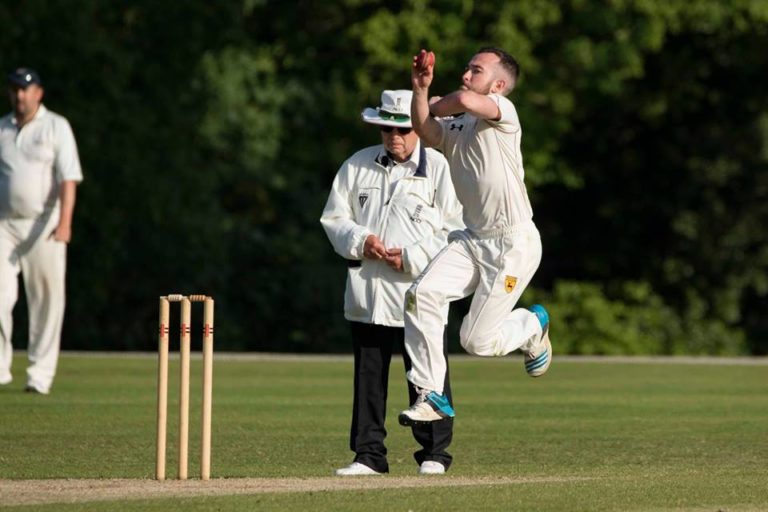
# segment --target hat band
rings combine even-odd
[[[410,121],[410,116],[405,114],[400,114],[392,113],[381,110],[379,110],[378,114],[381,119],[384,120],[398,122],[406,122]]]

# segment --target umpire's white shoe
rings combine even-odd
[[[414,403],[409,409],[402,411],[398,417],[399,423],[403,426],[409,426],[429,423],[450,417],[454,417],[455,413],[447,397],[436,393],[436,392],[417,388],[419,395]]]
[[[538,344],[531,350],[524,353],[524,362],[526,371],[530,377],[538,377],[547,372],[552,360],[552,348],[549,336],[549,316],[546,310],[542,305],[536,304],[528,309],[536,315],[542,328],[542,334]]]
[[[361,463],[357,462],[353,462],[353,463],[346,467],[338,469],[334,472],[338,476],[363,476],[382,475],[383,473],[378,472],[371,468]]]
[[[444,465],[437,461],[428,460],[421,463],[418,472],[421,475],[440,475],[445,474],[446,470]]]

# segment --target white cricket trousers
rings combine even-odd
[[[435,258],[411,286],[405,297],[405,346],[412,361],[412,367],[407,379],[416,386],[442,394],[446,363],[443,351],[444,308],[448,303],[474,294],[468,314],[464,317],[460,332],[460,344],[470,354],[484,356],[503,356],[519,348],[525,350],[538,341],[542,333],[541,325],[535,314],[523,308],[513,309],[539,266],[542,252],[540,235],[532,221],[508,229],[478,236],[467,231],[452,233],[450,243]]]
[[[29,327],[27,384],[45,392],[49,391],[55,374],[58,360],[65,301],[66,243],[54,241],[50,236],[59,221],[58,209],[34,219],[0,219],[0,383],[7,383],[11,381],[13,309],[18,297],[18,273],[22,273],[29,314]]]

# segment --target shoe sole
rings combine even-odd
[[[427,425],[446,418],[441,418],[443,417],[433,420],[415,420],[406,415],[401,413],[398,417],[398,423],[402,426]]]
[[[552,345],[548,333],[549,327],[548,325],[543,335],[545,346],[545,351],[535,358],[525,362],[527,372],[529,376],[536,378],[545,374],[550,366],[552,359]],[[537,367],[529,371],[528,366],[532,364],[535,366],[540,363],[540,358],[546,354],[546,361],[543,366]]]
[[[401,413],[398,417],[398,421],[401,426],[409,426],[420,425],[425,424],[430,422],[415,421],[406,415]]]

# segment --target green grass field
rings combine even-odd
[[[46,490],[46,504],[8,500],[11,485],[35,487],[28,479],[131,479],[157,491],[179,482],[153,483],[155,437],[156,361],[151,356],[80,356],[64,354],[51,396],[23,393],[25,359],[16,357],[13,383],[0,388],[0,508],[7,510],[84,511],[322,510],[411,511],[443,510],[602,511],[707,511],[768,510],[768,365],[763,361],[748,364],[614,363],[556,359],[549,373],[539,380],[526,377],[520,359],[455,358],[452,367],[456,420],[453,446],[454,464],[446,477],[418,477],[411,454],[416,448],[408,430],[397,425],[396,413],[407,405],[401,363],[393,363],[388,412],[390,475],[366,479],[373,488],[332,489],[341,479],[331,476],[333,469],[349,463],[348,434],[351,397],[352,359],[242,359],[220,356],[214,366],[213,486],[235,478],[269,478],[316,485],[289,491],[214,495],[203,491],[209,483],[191,482],[201,490],[186,497],[150,497],[140,492],[112,498],[85,493],[74,503],[55,503],[56,491]],[[199,467],[199,360],[193,361],[190,475],[196,475]],[[168,474],[175,475],[178,365],[171,360]],[[53,487],[63,489],[77,481],[54,482]]]

